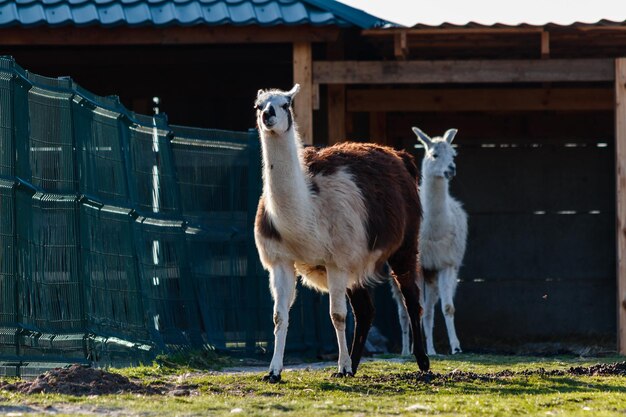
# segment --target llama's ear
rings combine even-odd
[[[288,95],[291,100],[300,90],[300,85],[296,83],[291,90],[286,93],[287,97]]]
[[[259,89],[257,92],[257,98],[261,96],[264,92],[264,90],[263,89]]]
[[[457,129],[450,129],[446,131],[444,135],[444,139],[450,144],[451,144],[454,138],[458,131]]]
[[[417,137],[427,149],[431,147],[432,145],[432,141],[430,137],[423,132],[423,131],[416,127],[412,127],[413,132],[415,133]]]

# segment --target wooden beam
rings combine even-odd
[[[294,83],[300,83],[300,93],[295,97],[294,108],[296,120],[299,127],[299,133],[304,144],[312,144],[313,138],[312,128],[313,102],[312,62],[312,51],[311,44],[307,42],[295,42],[293,45],[293,73]]]
[[[394,37],[394,53],[397,59],[402,60],[406,60],[408,56],[409,51],[407,41],[407,37],[406,32],[399,32]]]
[[[478,28],[459,27],[453,28],[448,27],[446,28],[426,27],[428,28],[390,28],[366,29],[361,32],[364,36],[379,37],[392,37],[399,33],[406,33],[407,36],[415,38],[421,35],[426,35],[430,36],[435,35],[520,35],[538,33],[545,31],[545,27],[506,27],[494,28],[490,27]],[[605,33],[621,33],[626,32],[626,26],[602,26],[590,25],[588,26],[572,26],[559,29],[559,32],[578,33],[592,32]]]
[[[467,111],[471,112],[482,111],[544,111],[548,110],[569,111],[575,111],[614,110],[613,91],[609,88],[564,88],[500,89],[350,89],[347,94],[347,112],[426,112]]]
[[[136,28],[120,27],[109,28],[95,27],[86,27],[80,28],[67,26],[56,28],[41,27],[27,28],[6,28],[0,29],[0,38],[3,46],[18,45],[34,46],[39,45],[144,45],[209,44],[258,43],[324,42],[333,42],[339,37],[339,29],[331,27],[293,26],[275,26],[271,27],[247,26],[200,26],[159,28],[149,27],[140,27]]]
[[[551,59],[549,60],[506,60],[446,61],[332,61],[316,61],[313,65],[314,82],[321,84],[383,84],[464,83],[515,83],[538,82],[589,82],[610,81],[614,80],[614,67],[612,59]]]
[[[541,34],[541,59],[545,59],[549,58],[550,54],[550,33],[546,31],[542,31]]]
[[[459,28],[413,28],[405,29],[401,28],[385,29],[371,29],[363,30],[362,33],[365,36],[376,36],[380,37],[389,36],[395,36],[396,34],[403,33],[409,36],[430,35],[472,35],[495,34],[524,34],[541,33],[544,29],[541,27],[523,28],[465,28],[461,27]]]
[[[626,354],[626,58],[617,58],[615,62],[615,133],[616,167],[617,233],[617,301],[618,323],[618,349],[620,354]]]
[[[328,86],[328,144],[331,145],[346,140],[346,90],[344,85],[333,84]]]

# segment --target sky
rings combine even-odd
[[[570,24],[577,21],[588,23],[593,23],[603,19],[619,21],[626,21],[626,0],[493,0],[338,0],[341,2],[387,20],[407,26],[412,26],[418,23],[437,25],[446,22],[458,24],[464,24],[471,21],[485,24],[502,23],[514,25],[521,23],[527,23],[541,25],[549,22],[561,24]]]

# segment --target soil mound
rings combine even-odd
[[[145,394],[162,394],[162,391],[152,387],[133,382],[126,377],[118,374],[74,364],[66,368],[56,368],[46,372],[31,381],[21,381],[14,383],[0,382],[0,389],[28,394],[41,393],[54,393],[80,396],[128,393]]]

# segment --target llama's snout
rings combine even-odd
[[[276,113],[273,106],[268,104],[268,105],[264,110],[262,113],[262,117],[263,123],[266,127],[271,127],[275,125],[277,121],[276,117]]]
[[[450,179],[454,177],[456,174],[456,167],[454,163],[452,164],[450,164],[447,169],[444,173],[446,179]]]

